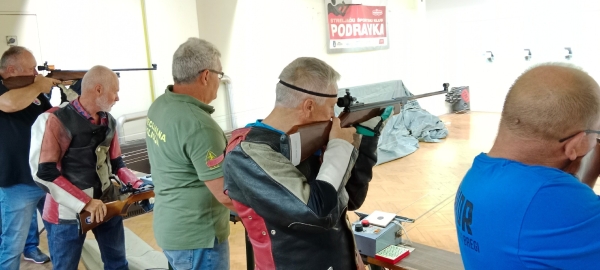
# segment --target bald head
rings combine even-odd
[[[84,76],[82,80],[81,94],[81,98],[86,100],[93,101],[98,106],[98,110],[108,112],[118,99],[119,84],[118,77],[112,70],[104,66],[97,65],[91,68]]]
[[[528,70],[517,79],[507,94],[502,113],[502,118],[500,124],[500,132],[509,131],[515,135],[523,137],[550,140],[557,140],[587,129],[593,129],[593,125],[600,119],[600,88],[596,81],[578,67],[566,64],[551,63],[536,66]]]
[[[82,80],[82,94],[87,91],[92,90],[98,85],[103,85],[101,86],[109,87],[117,83],[118,83],[118,78],[116,74],[111,70],[104,66],[98,65],[91,68],[84,76]]]

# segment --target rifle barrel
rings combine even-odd
[[[445,90],[439,90],[441,91],[427,93],[418,95],[416,95],[408,97],[408,100],[412,100],[421,98],[426,97],[442,94],[444,94],[448,92]]]
[[[112,71],[136,71],[153,70],[157,70],[157,64],[152,64],[152,68],[137,68],[121,69],[112,69]]]
[[[129,69],[112,69],[112,71],[136,71],[153,70],[157,70],[154,68],[131,68]]]
[[[115,69],[111,69],[111,70],[116,72],[121,71],[136,71],[153,70],[157,70],[157,64],[152,64],[152,67],[150,68],[131,68]],[[52,69],[51,70],[45,69],[39,69],[39,66],[38,68],[40,71],[45,70],[52,72],[52,71],[63,72],[86,72],[90,70],[72,70]]]
[[[383,101],[366,104],[360,104],[349,107],[347,111],[350,112],[354,112],[362,110],[365,110],[373,108],[381,108],[394,105],[399,104],[399,103],[403,105],[409,100],[413,100],[426,97],[447,93],[447,90],[439,90],[441,91],[432,92],[418,95],[401,97],[390,100]]]

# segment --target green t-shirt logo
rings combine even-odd
[[[217,163],[215,166],[214,163],[215,163],[214,160],[218,158],[217,157],[213,152],[209,150],[206,155],[206,163],[210,170],[212,170],[220,167],[220,163]],[[212,161],[214,162],[211,162]]]
[[[146,122],[147,126],[146,133],[147,137],[151,139],[157,146],[161,146],[160,145],[159,141],[166,142],[166,134],[160,130],[150,118],[147,118]]]

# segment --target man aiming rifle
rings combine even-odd
[[[224,163],[225,188],[246,228],[254,250],[256,267],[260,269],[360,269],[364,266],[355,246],[346,211],[358,209],[364,201],[372,175],[372,168],[376,162],[376,150],[379,132],[384,126],[385,116],[377,116],[370,128],[376,132],[360,136],[354,127],[341,128],[339,119],[334,117],[333,108],[337,101],[337,82],[340,76],[331,66],[316,58],[303,57],[295,60],[282,70],[276,89],[276,105],[269,116],[235,132],[230,141]],[[325,135],[328,139],[326,151],[317,151],[299,164],[293,164],[289,155],[290,141],[289,131],[295,126],[327,121],[333,118],[330,132]]]
[[[81,84],[83,76],[89,71],[87,70],[65,70],[57,69],[52,65],[48,65],[46,61],[43,65],[37,67],[38,71],[46,71],[50,72],[44,77],[58,80],[53,84],[61,89],[61,103],[74,100],[81,94]],[[4,79],[2,83],[7,89],[15,89],[25,87],[32,84],[34,82],[35,76],[24,75],[22,76],[16,76]],[[112,69],[119,78],[119,71],[134,71],[157,70],[157,64],[152,64],[152,68],[136,68]],[[66,88],[67,84],[71,87]]]
[[[0,163],[4,167],[0,172],[0,186],[2,231],[0,239],[0,265],[7,270],[19,269],[21,253],[25,253],[25,259],[39,263],[47,262],[49,258],[38,249],[39,239],[37,225],[36,204],[42,212],[44,192],[35,185],[28,166],[28,158],[31,133],[31,126],[39,115],[52,106],[45,95],[58,80],[38,75],[35,69],[36,61],[32,53],[24,47],[14,46],[3,53],[0,59],[0,81],[4,82],[18,76],[30,76],[33,80],[31,84],[15,89],[9,89],[0,83]]]

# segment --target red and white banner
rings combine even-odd
[[[386,10],[385,4],[381,4],[376,6],[371,6],[363,4],[348,4],[343,1],[329,0],[325,0],[327,15],[328,37],[328,53],[361,51],[383,49],[389,48],[387,31]]]

